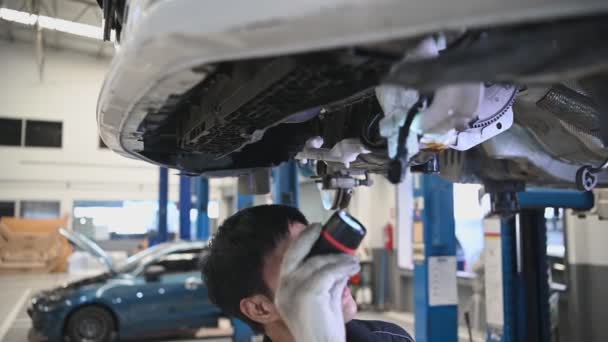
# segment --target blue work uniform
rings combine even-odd
[[[402,328],[395,324],[381,321],[353,320],[346,324],[346,342],[414,342],[414,339]],[[264,342],[272,342],[268,337],[264,337]]]

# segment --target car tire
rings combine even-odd
[[[114,340],[116,327],[112,314],[107,310],[103,308],[94,306],[89,306],[78,310],[71,315],[67,323],[66,336],[70,342],[109,342]]]

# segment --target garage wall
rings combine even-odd
[[[0,41],[0,73],[4,87],[0,95],[0,117],[63,121],[63,135],[62,148],[0,147],[0,200],[35,199],[60,200],[62,212],[70,212],[73,200],[102,200],[157,199],[158,168],[139,161],[130,160],[98,146],[98,135],[96,121],[96,103],[109,60],[66,50],[46,49],[43,81],[39,79],[34,46],[26,43]],[[178,180],[174,172],[170,172],[170,200],[177,200]]]
[[[350,213],[354,215],[362,224],[366,226],[368,233],[364,241],[365,245],[370,248],[380,248],[384,246],[384,227],[390,222],[395,228],[396,222],[396,194],[397,188],[382,176],[378,175],[372,175],[372,179],[374,183],[372,187],[357,187],[349,208]]]
[[[332,212],[324,209],[322,204],[319,190],[316,183],[309,179],[300,176],[299,201],[299,208],[310,222],[325,222],[330,217]]]
[[[357,187],[348,209],[350,213],[366,226],[368,233],[362,244],[371,250],[373,248],[380,248],[384,246],[384,236],[383,230],[387,223],[391,223],[395,226],[396,187],[391,184],[384,177],[376,175],[372,175],[372,179],[375,184],[371,187]],[[309,180],[301,179],[300,186],[300,209],[311,222],[325,222],[332,213],[324,209],[322,205],[318,189],[315,183]]]

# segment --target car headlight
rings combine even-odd
[[[44,312],[48,312],[53,311],[58,308],[61,304],[61,302],[57,301],[59,302],[39,302],[36,307],[39,311]]]
[[[50,302],[57,302],[61,301],[66,298],[66,293],[55,292],[55,293],[50,294],[47,299]]]
[[[42,312],[48,312],[53,311],[59,307],[65,304],[67,298],[69,294],[69,291],[54,291],[44,296],[40,296],[36,298],[32,299],[32,305],[38,310]]]

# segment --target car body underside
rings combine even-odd
[[[293,13],[283,6],[268,13],[250,13],[251,18],[235,17],[222,5],[217,16],[227,15],[220,24],[175,24],[176,18],[206,6],[197,1],[150,2],[133,0],[125,6],[120,22],[121,45],[99,99],[98,118],[103,139],[114,151],[193,174],[213,176],[240,175],[271,167],[291,159],[315,166],[319,177],[383,174],[396,183],[406,169],[437,172],[455,181],[483,183],[489,186],[504,184],[585,188],[608,185],[608,176],[602,169],[608,157],[608,3],[593,1],[551,1],[496,3],[481,9],[473,16],[462,14],[475,3],[467,0],[454,1],[439,19],[431,9],[435,1],[424,2],[424,8],[398,15],[406,6],[398,1],[362,1],[347,7],[344,1],[326,1],[324,13],[307,13],[305,1],[289,3],[304,14]],[[250,6],[245,2],[233,0],[232,5]]]

